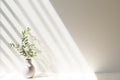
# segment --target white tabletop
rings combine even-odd
[[[45,75],[37,75],[33,78],[29,79],[25,78],[23,74],[17,73],[4,73],[6,74],[1,74],[0,76],[0,80],[97,80],[95,79],[91,79],[91,77],[88,77],[93,75],[87,75],[76,73],[72,73],[58,74],[51,74],[47,75],[49,74]]]

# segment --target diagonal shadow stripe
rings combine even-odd
[[[0,46],[0,50],[2,53],[13,66],[14,68],[16,66],[15,61],[14,61],[10,58],[13,58],[8,55],[7,54]]]
[[[41,62],[43,63],[44,62],[40,61],[40,58],[39,60],[36,58],[34,58],[34,59],[39,66],[40,70],[42,68],[43,73],[45,70],[46,72],[46,68],[42,66],[46,66],[44,65],[41,66]]]
[[[41,39],[47,48],[50,52],[52,55],[52,52],[48,45],[46,43],[44,39],[39,32],[37,28],[35,28],[35,25],[29,17],[28,15],[20,3],[16,0],[15,1],[15,2],[17,6],[23,14],[24,16],[30,24],[32,27],[35,33],[37,33],[41,38]]]
[[[10,7],[5,0],[2,0],[2,1],[8,9],[13,16],[16,20],[21,26],[23,28],[24,25],[21,21],[13,11]]]
[[[2,27],[7,34],[7,36],[8,34],[10,38],[16,43],[17,43],[17,42],[10,32],[8,30],[4,25],[1,21],[1,29]]]
[[[40,22],[41,20],[42,22],[45,27],[47,31],[47,33],[48,31],[54,41],[57,42],[55,43],[59,45],[58,46],[61,51],[61,53],[65,56],[63,56],[67,61],[68,63],[69,61],[69,59],[67,54],[65,54],[63,47],[61,45],[57,39],[57,37],[56,39],[54,34],[50,29],[49,25],[47,24],[46,23],[42,16],[41,15],[41,14],[37,9],[35,5],[32,1],[33,0],[29,1],[29,2],[32,7],[32,8],[36,13],[39,18]],[[43,4],[41,4],[43,9],[45,10],[47,9],[43,8]],[[52,20],[51,22],[53,22]],[[41,6],[40,5],[40,7],[41,7]],[[49,14],[49,16],[50,16],[50,15]]]
[[[53,26],[59,26],[54,21],[48,10],[46,8],[43,2],[39,0],[37,0],[41,8],[42,7],[45,13],[47,13],[47,16],[50,19],[50,21],[52,24],[55,24]],[[61,34],[60,30],[57,27],[55,27],[55,30],[58,31],[59,35],[63,40],[65,42],[65,45],[69,45],[68,41],[65,39],[65,37]],[[76,59],[76,61],[75,61],[77,64],[80,63],[79,59],[77,55],[71,54],[73,58],[74,57],[74,59]],[[34,8],[35,11],[36,11],[36,13],[40,16],[40,13],[38,12],[37,9],[35,9],[35,5],[32,3],[32,1],[30,1],[33,7],[34,6],[33,8]],[[74,53],[73,51],[73,49],[70,48],[69,46],[67,47],[70,53],[72,53],[72,52]],[[64,56],[67,56],[65,58],[67,58],[68,55],[70,54],[68,53],[68,55],[67,54],[66,55],[64,54]],[[46,29],[49,29],[49,26],[46,26],[47,28]],[[59,42],[56,40],[57,44],[59,44]],[[53,33],[49,30],[49,33]],[[62,47],[61,47],[61,50],[64,50],[64,49],[62,49]],[[69,60],[66,59],[69,62]],[[54,35],[54,34],[51,34]],[[53,36],[54,37],[54,36]],[[55,38],[54,38],[55,39]]]
[[[47,15],[46,15],[49,19],[49,20],[54,26],[58,26],[55,22],[49,11],[47,9],[44,4],[41,0],[37,0],[37,1],[42,9],[43,9],[46,14],[47,12]],[[54,28],[60,33],[59,29],[56,27]],[[62,36],[62,35],[61,34],[61,36]]]
[[[15,2],[20,10],[23,14],[33,27],[35,26],[35,25],[29,17],[25,10],[24,9],[21,5],[17,0],[15,0]]]
[[[51,31],[49,25],[47,25],[45,21],[41,15],[41,14],[37,9],[35,5],[32,1],[29,1],[30,5],[31,5],[33,10],[35,11],[38,16],[40,21],[42,21],[47,31],[47,33],[48,31],[51,36],[52,37],[54,37],[52,39],[54,40],[57,45],[58,43],[58,46],[57,46],[61,51],[62,55],[64,55],[63,58],[64,56],[64,60],[65,58],[68,63],[70,60],[71,58],[68,57],[69,53],[67,51],[68,55],[64,52],[64,49],[59,42],[55,37],[54,33]],[[43,6],[42,7],[43,9]],[[45,8],[44,7],[44,9],[45,9]],[[69,63],[69,64],[70,64],[71,63]]]
[[[8,67],[1,58],[0,56],[0,66],[4,67],[6,70]],[[0,51],[2,52],[1,49]]]
[[[19,54],[17,54],[17,52],[13,49],[10,48],[9,44],[5,38],[1,35],[0,37],[1,41],[3,41],[5,44],[12,52],[17,58],[20,62],[21,58],[19,56],[18,58]],[[15,55],[15,53],[16,53],[16,54]]]
[[[72,47],[70,47],[68,42],[65,37],[65,36],[62,35],[61,32],[58,27],[55,27],[56,31],[60,34],[59,35],[63,40],[61,41],[64,41],[67,46],[68,44],[67,48],[68,48],[70,53],[71,53],[72,57],[74,57],[74,59],[76,59],[77,64],[80,63],[78,56],[79,55],[80,57],[80,54],[77,55],[73,54],[72,53],[74,53],[73,49],[70,48]],[[53,25],[58,26],[55,22],[47,9],[44,4],[41,0],[37,0],[39,4],[40,6],[41,4],[41,6],[45,12],[45,13],[49,13],[47,15],[49,18],[52,24],[55,24]]]
[[[0,7],[0,11],[1,13],[5,18],[14,30],[17,34],[20,38],[20,33],[18,31],[15,27],[14,25],[7,16]]]
[[[24,16],[30,24],[34,30],[35,33],[40,34],[38,35],[42,37],[37,28],[35,28],[35,25],[29,17],[28,15],[20,3],[16,0],[15,1],[15,2],[18,7],[23,14]],[[42,41],[44,41],[43,38],[42,39],[41,37]]]

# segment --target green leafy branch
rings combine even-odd
[[[29,38],[30,30],[31,30],[28,26],[26,29],[22,31],[21,36],[21,44],[11,43],[10,42],[10,46],[17,49],[17,51],[19,51],[21,55],[22,55],[28,58],[33,57],[37,55],[37,53],[41,53],[41,50],[37,49],[35,45],[30,42],[28,38]]]

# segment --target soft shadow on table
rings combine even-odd
[[[40,74],[36,75],[32,78],[37,78],[44,77],[48,77],[50,75],[44,74]]]
[[[51,74],[38,74],[36,75],[32,78],[31,79],[43,78],[48,77],[53,75]]]

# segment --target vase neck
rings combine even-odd
[[[26,60],[29,64],[33,64],[31,62],[31,59],[26,59]]]

